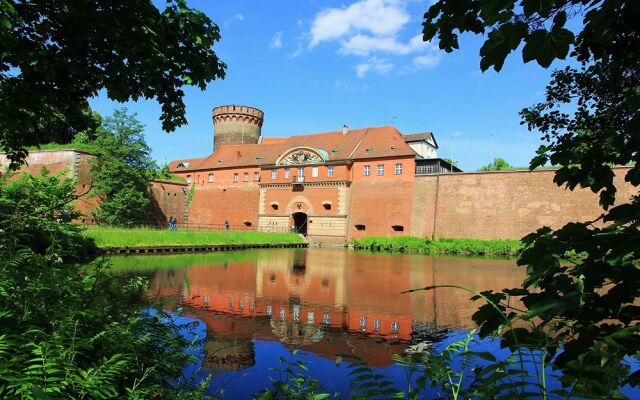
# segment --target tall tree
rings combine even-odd
[[[113,117],[106,117],[97,132],[97,136],[93,144],[96,149],[97,154],[92,170],[92,195],[100,198],[100,206],[95,212],[96,219],[102,223],[117,225],[124,225],[138,223],[146,220],[150,211],[150,182],[155,176],[157,168],[156,164],[150,155],[150,149],[144,138],[144,126],[136,119],[135,115],[130,115],[125,108],[115,111]]]
[[[480,168],[480,171],[497,171],[508,170],[512,168],[510,164],[505,160],[501,158],[495,158],[492,162],[487,165]]]
[[[577,66],[555,71],[543,102],[521,111],[522,123],[541,133],[544,142],[529,166],[533,168],[549,163],[559,167],[554,178],[556,183],[572,189],[579,185],[599,194],[603,215],[594,221],[571,223],[555,231],[546,226],[524,238],[525,248],[517,263],[527,266],[527,277],[521,288],[483,294],[499,305],[500,313],[491,305],[482,306],[474,317],[483,327],[482,334],[501,334],[503,345],[516,349],[538,346],[543,348],[551,365],[563,372],[563,384],[573,387],[575,395],[611,398],[624,383],[640,384],[640,372],[630,373],[623,366],[625,356],[636,355],[640,349],[640,308],[637,303],[640,293],[640,196],[616,199],[616,176],[637,187],[640,182],[640,2],[632,0],[462,0],[436,2],[424,15],[424,40],[439,38],[439,47],[449,52],[458,48],[458,34],[466,32],[488,35],[480,51],[482,71],[492,67],[499,72],[508,54],[521,50],[523,62],[535,61],[543,67],[549,67],[554,60],[570,56]],[[511,309],[503,302],[508,296],[519,297],[527,308],[520,312]],[[526,322],[522,328],[508,329],[514,319]],[[630,165],[627,170],[613,170],[615,164]],[[578,260],[564,260],[566,254],[579,254]]]
[[[193,85],[203,89],[212,80],[224,77],[226,65],[219,60],[211,46],[220,38],[218,27],[203,13],[186,5],[186,0],[167,0],[167,7],[161,11],[149,0],[89,0],[85,1],[63,0],[0,0],[0,145],[16,166],[27,154],[26,147],[49,142],[67,143],[79,132],[95,126],[87,101],[103,90],[110,99],[121,101],[156,98],[162,108],[161,119],[164,130],[171,131],[186,122],[183,86]]]

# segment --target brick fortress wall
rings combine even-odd
[[[36,175],[40,174],[42,166],[46,168],[53,174],[64,172],[69,176],[76,179],[76,193],[79,197],[76,202],[75,209],[83,214],[78,221],[85,223],[94,223],[92,212],[97,208],[99,200],[97,197],[89,197],[92,183],[91,170],[91,164],[95,156],[86,151],[74,149],[58,149],[56,150],[37,150],[31,151],[26,159],[26,164],[21,167],[18,173],[28,173]],[[151,188],[154,198],[152,203],[153,211],[153,220],[139,222],[165,224],[170,216],[177,217],[178,223],[182,224],[187,196],[187,185],[182,183],[167,181],[154,181]],[[3,174],[10,162],[0,152],[0,168]]]
[[[543,226],[558,228],[571,221],[588,221],[596,218],[603,212],[598,203],[598,195],[593,193],[589,189],[577,188],[573,191],[557,186],[553,181],[555,170],[541,170],[532,172],[526,171],[459,173],[416,177],[411,218],[411,234],[415,236],[461,238],[496,239],[519,239]],[[616,176],[617,198],[620,203],[638,193],[636,188],[623,180],[628,168],[620,167],[615,169]]]
[[[603,212],[598,204],[598,196],[587,189],[566,190],[553,183],[554,170],[460,173],[419,176],[410,179],[390,182],[376,181],[364,182],[356,178],[349,188],[318,187],[305,190],[304,194],[318,211],[312,215],[346,219],[346,239],[377,235],[389,236],[402,235],[490,239],[508,238],[518,239],[544,225],[557,228],[571,221],[585,221],[594,219]],[[243,227],[247,221],[253,228],[257,226],[260,209],[260,189],[257,183],[249,182],[245,186],[218,188],[201,184],[197,185],[191,203],[187,206],[189,187],[184,184],[166,181],[155,181],[151,187],[158,210],[154,218],[161,224],[172,215],[182,224],[188,207],[189,224],[222,225],[226,219],[234,227]],[[77,179],[76,193],[87,193],[91,186],[90,165],[93,155],[78,149],[32,151],[21,171],[38,174],[43,165],[53,173],[65,171]],[[638,189],[623,180],[628,167],[619,167],[615,168],[619,202],[623,201],[638,193]],[[75,205],[87,223],[92,221],[91,211],[97,207],[97,199],[83,195]],[[277,213],[268,211],[271,202],[278,201],[282,210],[287,207],[285,193],[269,193],[266,188],[264,210],[265,214]],[[327,199],[333,203],[332,211],[323,210],[321,203]],[[0,156],[0,167],[6,168],[8,160]],[[365,225],[365,231],[357,231],[354,225]],[[403,231],[392,230],[394,225],[403,226]]]

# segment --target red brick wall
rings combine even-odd
[[[602,212],[598,204],[598,196],[587,189],[576,188],[573,192],[553,184],[554,170],[533,171],[521,171],[473,173],[464,173],[416,177],[413,211],[413,235],[430,237],[433,233],[437,237],[495,239],[509,238],[518,239],[542,226],[558,228],[571,221],[586,221],[597,218]],[[628,168],[616,168],[616,183],[619,201],[626,201],[638,190],[624,181],[623,176]],[[434,216],[436,220],[434,233]]]
[[[347,233],[348,239],[370,236],[390,236],[409,235],[411,231],[411,213],[413,198],[413,191],[414,183],[410,181],[386,181],[380,180],[376,182],[354,182],[352,186],[350,212],[348,220]],[[392,229],[393,224],[403,226],[404,231],[396,231]],[[365,225],[365,231],[356,230],[355,225]]]
[[[190,226],[199,224],[214,225],[221,228],[226,219],[233,228],[240,228],[244,226],[245,222],[250,222],[252,227],[257,227],[257,222],[259,195],[259,189],[257,185],[252,185],[244,187],[226,188],[198,185],[195,190],[192,200],[189,206],[189,222]]]
[[[188,189],[186,185],[174,182],[166,181],[154,181],[152,184],[152,193],[154,197],[154,214],[155,222],[161,225],[168,222],[169,217],[173,217],[177,219],[177,224],[183,224],[184,220],[185,202],[187,201]]]

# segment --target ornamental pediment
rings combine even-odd
[[[293,165],[316,164],[323,163],[327,160],[328,154],[325,150],[308,147],[297,147],[288,150],[280,157],[276,163],[276,165]]]

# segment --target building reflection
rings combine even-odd
[[[251,365],[253,356],[252,339],[276,340],[328,357],[341,353],[355,353],[373,365],[388,365],[391,354],[400,352],[412,338],[412,327],[416,324],[449,328],[473,326],[471,316],[479,306],[469,300],[470,293],[455,289],[441,289],[402,294],[404,290],[434,285],[452,284],[472,288],[479,291],[519,286],[524,274],[513,261],[457,258],[438,258],[416,255],[365,254],[342,249],[283,249],[257,251],[256,256],[244,261],[218,263],[202,261],[183,266],[176,262],[170,268],[157,269],[151,283],[153,294],[163,297],[176,296],[189,313],[205,321],[212,341],[207,346],[208,353],[207,366],[213,369],[238,369]]]

